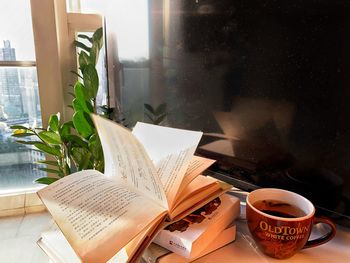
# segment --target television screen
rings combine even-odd
[[[223,178],[246,190],[251,190],[257,187],[275,187],[293,190],[309,198],[319,207],[318,211],[346,223],[350,221],[350,2],[325,0],[287,0],[283,1],[251,0],[238,1],[224,0],[186,0],[164,1],[150,0],[144,12],[147,36],[144,40],[148,51],[138,59],[119,58],[120,87],[118,92],[122,110],[130,122],[142,119],[151,121],[143,107],[144,102],[154,107],[166,103],[166,117],[162,124],[177,127],[204,131],[204,135],[197,153],[219,160],[212,168],[212,175]],[[118,47],[123,45],[121,37],[118,41]],[[110,27],[107,16],[107,32]],[[127,54],[119,49],[119,55]],[[129,24],[123,23],[122,27],[127,28]],[[133,34],[139,35],[136,29]]]

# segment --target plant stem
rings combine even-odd
[[[93,103],[93,111],[96,115],[97,111],[96,98],[94,98],[92,99]]]

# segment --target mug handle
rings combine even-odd
[[[315,217],[313,224],[314,225],[321,223],[329,225],[331,229],[330,230],[327,234],[323,235],[323,236],[313,240],[308,240],[306,244],[304,245],[303,249],[308,248],[314,247],[325,243],[332,239],[335,236],[336,232],[336,227],[334,223],[329,219],[325,217]]]

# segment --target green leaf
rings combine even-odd
[[[34,181],[37,183],[44,184],[48,185],[58,180],[59,180],[59,178],[47,177],[44,177],[40,178]]]
[[[80,38],[85,39],[89,41],[91,44],[93,41],[94,40],[90,37],[86,35],[80,34],[79,33],[77,37]]]
[[[75,96],[78,100],[83,101],[91,99],[88,93],[87,89],[81,82],[77,81],[74,86],[74,90]]]
[[[58,170],[47,168],[37,168],[40,170],[45,171],[49,173],[54,173],[59,175],[59,177],[63,177],[65,175],[62,173],[63,172]]]
[[[72,102],[74,110],[77,112],[78,111],[85,111],[83,106],[82,106],[80,102],[76,97]]]
[[[103,43],[103,28],[101,27],[102,28],[98,28],[94,33],[92,39],[93,39],[93,43],[97,43],[97,45],[100,51],[101,47],[102,49]]]
[[[45,164],[49,165],[56,166],[58,167],[59,165],[57,161],[54,161],[44,160],[42,161],[37,161],[37,163],[41,164]]]
[[[49,144],[51,144],[58,145],[62,143],[61,139],[59,135],[53,132],[49,131],[43,131],[38,134],[41,139],[45,142]]]
[[[91,155],[91,154],[88,149],[78,147],[74,147],[73,149],[72,147],[72,156],[75,162],[78,166],[78,169],[81,170],[88,168],[89,166]]]
[[[76,111],[83,111],[87,113],[88,113],[88,114],[93,112],[93,108],[91,104],[87,101],[79,101],[76,97],[75,100],[74,98],[72,102],[73,104],[73,109]]]
[[[94,65],[90,64],[84,68],[83,75],[83,77],[84,85],[86,89],[89,96],[89,99],[95,99],[98,91],[99,83],[99,79],[98,74]]]
[[[99,54],[100,50],[99,45],[97,42],[94,42],[91,48],[90,53],[90,61],[93,66],[97,66],[96,65],[98,62]]]
[[[79,55],[79,66],[81,71],[83,72],[85,67],[90,63],[90,58],[88,54],[86,52],[82,51],[81,51]]]
[[[53,131],[54,132],[58,132],[59,124],[59,114],[54,114],[50,116],[49,121],[49,129]]]
[[[68,121],[63,124],[71,128],[74,128],[74,125],[72,121]]]
[[[63,138],[70,134],[71,132],[71,128],[74,128],[73,122],[72,121],[68,121],[70,122],[67,122],[61,125],[60,130],[60,134],[62,138]]]
[[[18,143],[26,145],[35,145],[35,143],[42,143],[39,141],[28,141],[16,140],[16,143]]]
[[[10,129],[14,129],[27,130],[28,128],[24,126],[18,125],[17,125],[10,126]]]
[[[55,148],[42,143],[37,143],[33,145],[35,146],[35,147],[44,152],[48,154],[56,156],[60,156],[61,154],[59,150]]]
[[[93,110],[91,104],[85,99],[90,100],[90,95],[88,94],[88,90],[79,82],[77,82],[74,88],[75,93],[76,97],[72,102],[74,107],[75,111],[79,111],[82,110],[88,113],[91,113]]]
[[[75,128],[79,134],[83,136],[84,138],[88,138],[93,132],[93,123],[90,117],[86,112],[82,111],[77,111],[73,116],[73,121]]]
[[[90,52],[91,48],[87,46],[83,43],[79,41],[75,40],[74,42],[75,46],[84,50],[88,52]]]
[[[80,137],[76,135],[67,135],[66,137],[67,141],[72,143],[74,145],[79,146],[84,148],[88,148],[88,143],[86,142]]]
[[[82,170],[89,168],[91,156],[92,154],[89,152],[88,151],[82,160],[79,164],[79,169]]]
[[[36,134],[32,133],[22,132],[24,133],[15,133],[11,135],[14,137],[24,137],[33,136]]]
[[[153,108],[150,104],[145,103],[144,106],[148,111],[154,115],[155,113],[154,109]]]
[[[163,103],[159,105],[155,111],[155,115],[158,115],[156,116],[163,114],[167,113],[166,112],[167,104],[165,103]]]
[[[99,138],[97,134],[93,134],[89,139],[89,146],[90,152],[91,152],[95,162],[100,161],[98,160],[103,160],[103,152],[101,143]]]

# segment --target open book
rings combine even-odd
[[[39,191],[38,195],[46,206],[69,243],[82,262],[107,262],[123,249],[127,255],[127,260],[131,262],[136,260],[158,232],[168,224],[178,220],[212,200],[230,188],[230,185],[199,174],[213,163],[213,160],[194,156],[194,152],[203,133],[163,127],[138,122],[132,133],[127,129],[109,120],[94,115],[93,119],[101,140],[104,153],[105,165],[105,174],[92,170],[81,171],[63,178]]]

